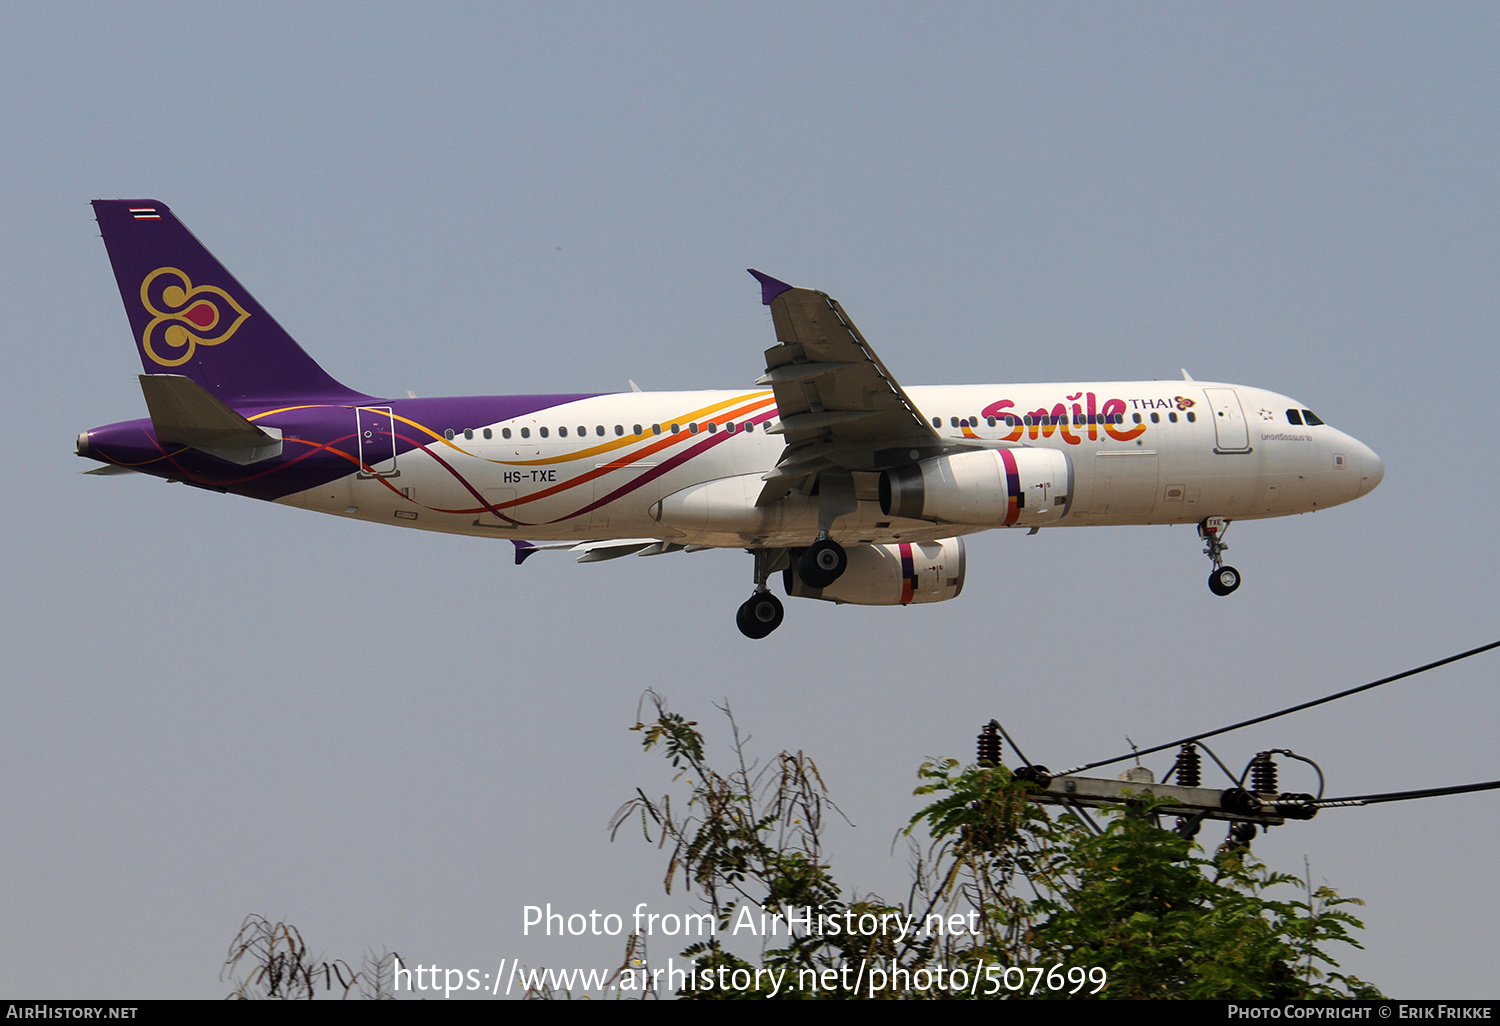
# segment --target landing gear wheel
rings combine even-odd
[[[842,575],[847,566],[847,554],[841,545],[830,539],[823,539],[816,542],[803,552],[797,564],[797,574],[804,584],[811,588],[821,589],[830,586]]]
[[[1208,584],[1211,591],[1217,596],[1227,596],[1237,589],[1241,582],[1240,573],[1232,566],[1222,566],[1213,571],[1209,577]]]
[[[1231,522],[1222,516],[1211,516],[1198,523],[1198,533],[1205,543],[1204,554],[1210,558],[1214,567],[1207,584],[1215,596],[1227,596],[1236,590],[1241,582],[1241,576],[1234,567],[1224,565],[1223,554],[1229,548],[1222,540]]]
[[[736,621],[740,630],[746,637],[757,640],[764,638],[780,626],[784,617],[784,607],[775,595],[768,592],[758,592],[739,607],[736,616]]]

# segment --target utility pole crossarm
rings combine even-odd
[[[1168,800],[1169,804],[1157,806],[1152,810],[1158,815],[1201,816],[1208,819],[1248,822],[1265,826],[1282,825],[1287,818],[1310,818],[1311,807],[1305,810],[1301,802],[1286,802],[1291,796],[1259,795],[1236,788],[1226,790],[1136,781],[1065,775],[1052,778],[1044,790],[1032,792],[1029,796],[1033,801],[1046,804],[1098,807],[1129,804],[1133,800],[1154,796]]]

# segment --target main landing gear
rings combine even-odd
[[[779,599],[768,590],[767,581],[771,573],[786,566],[789,554],[787,549],[752,549],[754,560],[755,593],[737,609],[736,622],[739,629],[747,638],[758,640],[766,637],[782,624],[785,609]]]
[[[736,616],[737,626],[746,637],[757,640],[764,638],[780,626],[784,617],[784,608],[779,599],[769,591],[757,592],[739,607]]]
[[[833,584],[847,569],[848,555],[840,544],[826,537],[821,537],[805,550],[771,549],[750,549],[755,560],[755,593],[737,609],[736,622],[742,634],[751,639],[762,639],[779,627],[784,618],[784,609],[779,599],[768,590],[767,582],[771,573],[793,566],[800,580],[810,588],[823,589]]]
[[[1208,587],[1216,596],[1227,596],[1237,589],[1241,582],[1241,575],[1234,567],[1224,565],[1222,553],[1227,550],[1227,545],[1221,540],[1231,522],[1222,517],[1209,517],[1198,524],[1198,533],[1206,544],[1204,552],[1213,562],[1213,570],[1208,579]]]
[[[805,550],[797,561],[797,575],[810,588],[822,589],[830,586],[841,576],[847,567],[848,559],[844,548],[832,539],[822,538]]]

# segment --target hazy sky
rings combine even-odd
[[[926,756],[971,757],[978,726],[998,716],[1038,762],[1068,766],[1309,699],[1500,637],[1494,515],[1500,492],[1485,440],[1497,385],[1497,7],[1480,4],[1105,5],[307,4],[7,4],[0,44],[3,306],[14,374],[2,421],[9,441],[0,741],[0,996],[220,997],[223,952],[247,912],[294,922],[319,952],[356,960],[368,945],[449,967],[614,965],[619,944],[522,937],[522,908],[694,911],[691,896],[662,894],[665,854],[605,826],[636,786],[661,794],[671,773],[629,730],[646,687],[703,725],[722,753],[726,698],[763,758],[785,748],[811,753],[852,825],[833,831],[830,852],[845,888],[904,898],[907,858],[892,838],[917,808],[915,770]],[[1290,393],[1385,458],[1386,480],[1370,498],[1312,516],[1238,524],[1227,538],[1245,586],[1216,600],[1191,527],[995,533],[971,539],[964,594],[939,606],[864,609],[793,600],[772,639],[748,642],[732,621],[752,582],[749,556],[718,552],[580,566],[549,552],[515,568],[510,545],[356,523],[136,477],[87,478],[71,447],[79,430],[144,415],[128,328],[88,199],[153,196],[172,209],[334,376],[369,393],[424,395],[747,386],[774,337],[747,266],[836,296],[904,384],[1198,377]],[[1364,899],[1365,947],[1343,965],[1395,996],[1495,997],[1495,793],[1322,813],[1256,841],[1263,860]],[[1336,795],[1500,778],[1494,654],[1215,742],[1236,766],[1264,747],[1291,748],[1320,762]],[[1284,787],[1315,786],[1286,767]]]

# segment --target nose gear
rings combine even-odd
[[[1227,596],[1237,589],[1241,582],[1241,575],[1234,567],[1224,565],[1222,553],[1229,547],[1221,540],[1231,523],[1226,518],[1215,516],[1207,518],[1198,524],[1198,534],[1206,543],[1203,551],[1213,562],[1213,570],[1208,579],[1209,589],[1217,596]]]

